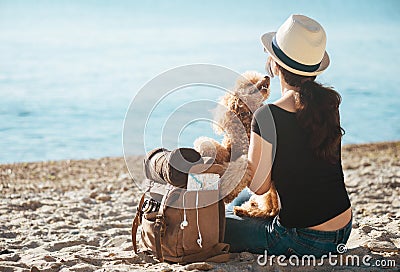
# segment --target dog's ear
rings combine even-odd
[[[236,115],[240,113],[242,111],[243,103],[240,99],[239,97],[235,96],[234,97],[234,98],[232,102],[232,108],[231,106],[230,111],[234,113]]]

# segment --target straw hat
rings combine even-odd
[[[287,70],[298,75],[309,76],[314,76],[323,72],[329,65],[329,56],[325,50],[326,46],[326,34],[322,26],[314,20],[304,15],[291,15],[276,32],[270,32],[262,35],[261,40],[265,49],[278,64]]]

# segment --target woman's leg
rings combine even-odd
[[[230,244],[230,252],[240,252],[245,251],[262,254],[267,247],[267,230],[272,221],[260,218],[241,217],[237,216],[231,211],[227,211],[226,216],[226,220],[225,235],[224,242]]]
[[[230,207],[227,207],[226,216],[225,238],[224,242],[230,244],[230,252],[238,252],[247,251],[252,253],[263,254],[267,251],[268,255],[284,255],[288,256],[293,255],[312,255],[318,258],[331,252],[336,254],[336,247],[340,244],[345,244],[350,236],[352,223],[351,221],[342,229],[335,231],[319,231],[307,229],[286,228],[279,223],[278,217],[268,219],[244,217],[240,217],[233,214],[233,206],[240,205],[247,200],[251,194],[248,192],[243,192],[231,203]]]
[[[242,205],[244,202],[248,201],[252,194],[250,190],[246,188],[229,204],[226,207],[226,215],[225,242],[230,244],[230,252],[236,252],[249,251],[249,252],[262,254],[267,246],[267,230],[271,228],[273,218],[269,219],[242,217],[238,216],[233,213],[233,207]]]

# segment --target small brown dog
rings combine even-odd
[[[220,105],[216,111],[216,124],[213,126],[216,133],[225,135],[221,144],[215,140],[207,137],[201,137],[195,140],[194,147],[203,157],[210,157],[215,158],[214,164],[222,164],[232,170],[226,171],[221,180],[222,191],[230,192],[223,198],[226,203],[231,202],[245,187],[249,185],[252,179],[252,171],[247,159],[253,114],[269,96],[270,92],[269,87],[271,79],[267,76],[263,77],[260,73],[254,72],[245,72],[237,81],[234,90],[230,93],[226,93],[220,100]],[[245,203],[239,207],[234,207],[235,214],[239,215],[264,218],[274,216],[279,212],[279,199],[275,187],[272,185],[269,191],[262,195],[254,195]],[[239,183],[235,188],[228,188],[231,180],[237,180],[238,176],[243,176]]]

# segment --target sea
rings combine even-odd
[[[209,86],[188,86],[162,96],[148,88],[153,79],[177,67],[195,64],[217,65],[241,73],[252,69],[263,73],[266,57],[259,38],[265,32],[274,31],[292,14],[303,14],[320,21],[327,33],[327,50],[331,59],[331,67],[316,79],[329,86],[333,86],[343,97],[340,109],[342,126],[345,130],[343,144],[400,140],[400,1],[353,0],[297,1],[185,1],[181,0],[157,1],[54,0],[42,1],[0,0],[0,163],[94,158],[132,154],[144,154],[147,150],[162,145],[168,148],[193,145],[193,141],[201,135],[218,139],[222,136],[215,134],[208,118],[186,118],[193,112],[211,112],[213,103],[206,103],[191,107],[193,101],[216,101],[223,93],[220,89]],[[151,106],[151,115],[141,112],[127,114],[128,109],[135,111],[134,98],[145,89],[148,101],[162,101]],[[182,105],[189,105],[185,121],[168,118]],[[272,93],[268,101],[272,102],[280,97],[279,80],[273,78],[271,87]],[[146,119],[147,129],[145,135],[143,128],[127,125],[124,118],[129,115],[129,122]],[[135,140],[128,146],[124,146],[124,129],[133,129],[126,135]]]

